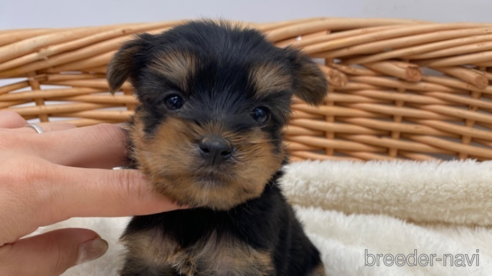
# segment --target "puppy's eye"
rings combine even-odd
[[[266,122],[269,118],[269,110],[265,107],[256,107],[251,113],[251,115],[257,122],[262,124]]]
[[[175,110],[179,109],[183,106],[184,102],[183,98],[178,95],[174,94],[169,96],[165,99],[165,102],[164,102],[167,108],[171,110]]]

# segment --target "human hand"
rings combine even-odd
[[[41,124],[45,133],[39,134],[32,129],[23,127],[28,123],[14,112],[0,111],[0,275],[31,276],[52,276],[61,274],[72,266],[98,258],[106,252],[108,245],[95,232],[85,229],[63,229],[28,238],[20,239],[41,226],[45,226],[74,217],[104,217],[141,215],[174,210],[180,208],[167,199],[153,193],[151,187],[140,172],[133,170],[108,170],[113,167],[124,165],[126,146],[126,136],[119,127],[112,125],[102,125],[80,128],[67,124]]]

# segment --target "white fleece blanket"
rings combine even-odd
[[[441,162],[373,162],[361,163],[326,161],[322,162],[314,161],[297,163],[289,166],[283,179],[283,189],[296,210],[299,218],[304,224],[309,237],[321,251],[329,275],[484,275],[492,275],[492,162],[457,161]],[[63,227],[83,227],[95,230],[110,243],[110,249],[103,258],[69,270],[63,276],[115,276],[121,264],[120,254],[122,249],[118,239],[129,218],[76,218],[37,231],[44,232]],[[386,256],[377,257],[378,253]]]

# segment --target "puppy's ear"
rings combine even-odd
[[[135,39],[124,44],[113,57],[110,62],[107,69],[107,79],[109,84],[110,92],[114,93],[120,89],[124,82],[128,79],[135,85],[139,71],[144,67],[148,56],[151,49],[153,36],[149,34],[142,34]]]
[[[322,103],[327,91],[327,81],[325,76],[316,63],[313,62],[310,58],[296,50],[287,48],[289,58],[293,64],[295,72],[295,90],[294,94],[306,102],[313,105],[318,105]]]

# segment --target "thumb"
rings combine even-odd
[[[5,245],[0,248],[0,275],[31,276],[58,276],[73,266],[99,258],[107,251],[108,247],[107,241],[102,240],[94,231],[83,229],[61,229],[33,237],[22,239],[14,243]]]

